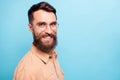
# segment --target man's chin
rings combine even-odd
[[[50,44],[46,43],[42,45],[45,47],[51,47],[53,44],[52,43]]]
[[[48,38],[49,39],[43,38],[39,38],[39,39],[35,36],[34,35],[34,40],[33,44],[40,50],[44,52],[48,52],[54,49],[57,44],[56,37]]]

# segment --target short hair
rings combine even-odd
[[[53,6],[46,2],[39,2],[39,3],[32,5],[32,6],[28,11],[28,17],[29,23],[33,23],[32,22],[34,19],[33,14],[35,11],[42,10],[49,12],[53,12],[55,15],[57,20],[56,11],[56,10]]]

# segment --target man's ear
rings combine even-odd
[[[29,27],[29,31],[33,32],[33,27],[29,22],[28,27]]]

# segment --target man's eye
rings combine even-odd
[[[38,23],[39,28],[40,27],[43,27],[47,25],[44,23]]]
[[[39,26],[44,26],[45,24],[44,23],[40,23]]]
[[[51,26],[56,26],[57,23],[52,23]]]

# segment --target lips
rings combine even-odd
[[[49,41],[53,38],[49,36],[45,36],[47,37],[43,37],[44,40]]]
[[[54,38],[50,35],[43,35],[42,37],[42,41],[47,42],[51,42],[53,39]]]

